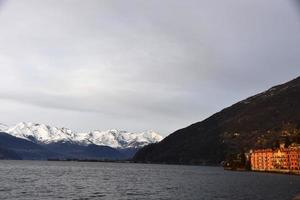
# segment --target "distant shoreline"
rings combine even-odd
[[[138,164],[142,164],[161,165],[169,165],[188,166],[193,166],[212,167],[222,167],[221,165],[195,164],[172,163],[161,163],[141,162],[137,162],[130,160],[110,160],[84,159],[57,159],[37,160],[22,160],[2,159],[4,160],[0,160],[1,161],[40,161],[59,162],[89,162],[93,163],[97,162],[102,163],[123,163]],[[291,175],[300,176],[300,170],[299,172],[275,171],[252,170],[248,170],[241,168],[237,169],[225,168],[224,167],[222,168],[226,171],[241,172],[252,172],[257,173],[255,172],[261,173],[278,174],[287,175]]]
[[[132,161],[128,160],[119,160],[103,159],[104,160],[100,159],[48,159],[44,161],[58,161],[62,162],[60,161],[71,162],[103,162],[118,163],[132,163]]]
[[[223,167],[220,165],[209,165],[193,164],[189,164],[169,163],[159,163],[141,162],[137,162],[130,160],[104,160],[86,159],[82,159],[84,160],[78,159],[58,159],[38,160],[12,160],[2,159],[4,160],[0,160],[1,161],[40,161],[59,162],[77,162],[81,163],[85,162],[89,163],[116,163],[135,164],[142,164],[161,165],[168,165],[187,166],[193,166],[212,167]],[[300,171],[298,172],[290,172],[270,171],[263,171],[255,170],[237,169],[223,168],[225,167],[222,168],[226,171],[241,172],[265,173],[272,174],[278,174],[287,175],[300,176]]]
[[[252,170],[240,169],[236,169],[224,168],[224,170],[229,171],[244,172],[252,172],[265,173],[276,174],[291,175],[300,176],[300,171],[298,172],[294,172],[288,171],[290,172],[286,171],[287,172],[281,171],[272,171],[256,170]]]

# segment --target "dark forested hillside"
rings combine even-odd
[[[12,159],[15,160],[19,160],[22,158],[13,151],[0,147],[0,160],[9,160],[7,159],[12,160]]]
[[[203,121],[194,124],[190,126],[177,131],[167,137],[159,143],[149,145],[138,151],[134,158],[135,162],[172,163],[195,164],[217,164],[239,153],[248,151],[252,148],[276,147],[280,141],[285,141],[286,143],[299,142],[300,132],[300,76],[290,82],[274,87],[264,92],[233,105],[210,117]]]
[[[60,159],[62,160],[67,159],[90,160],[122,160],[132,158],[136,150],[137,149],[124,149],[120,150],[106,146],[92,145],[94,144],[86,145],[82,145],[74,143],[66,142],[62,142],[46,144],[40,144],[24,139],[15,137],[9,134],[0,131],[0,159],[12,159],[35,160]]]
[[[18,138],[17,138],[6,133],[0,132],[0,151],[2,149],[6,156],[3,157],[3,159],[19,159],[42,160],[46,160],[47,158],[57,156],[57,155],[47,150],[39,145],[24,139]]]
[[[108,159],[113,160],[124,159],[124,156],[117,150],[113,148],[107,146],[89,145],[83,146],[85,145],[80,145],[67,142],[63,143],[59,142],[60,143],[53,143],[42,146],[44,147],[50,151],[58,154],[62,154],[57,158],[66,159],[64,158],[73,159],[77,159],[82,160],[93,159],[97,160],[98,159]]]

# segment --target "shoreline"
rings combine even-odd
[[[211,167],[222,167],[221,165],[197,164],[193,164],[173,163],[161,163],[141,162],[137,162],[130,160],[100,160],[88,159],[84,160],[76,159],[58,159],[38,160],[20,160],[6,159],[2,159],[4,160],[0,160],[1,161],[40,161],[59,162],[88,162],[93,163],[97,162],[102,163],[113,163],[142,164],[161,165],[168,165],[187,166],[192,166]],[[234,169],[228,168],[224,168],[223,166],[224,171],[243,172],[266,173],[273,174],[292,175],[296,176],[300,176],[300,171],[295,172],[287,171],[276,171],[256,170],[249,170],[242,168]]]
[[[300,171],[296,172],[286,171],[287,172],[281,171],[274,171],[258,170],[254,170],[238,169],[225,169],[224,167],[224,170],[229,171],[242,172],[246,172],[261,173],[276,174],[289,175],[300,176]]]

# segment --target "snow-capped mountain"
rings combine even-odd
[[[117,148],[132,148],[141,147],[151,143],[155,143],[160,141],[164,138],[158,134],[152,131],[150,131],[139,133],[132,133],[124,131],[112,130],[104,131],[100,131],[96,130],[91,132],[87,134],[83,133],[82,133],[78,135],[83,135],[83,137],[78,137],[78,136],[74,139],[79,142],[83,141],[87,143],[89,143]]]
[[[149,131],[140,133],[133,133],[124,131],[114,130],[101,131],[97,130],[83,133],[75,132],[71,130],[66,128],[62,128],[52,127],[48,125],[28,122],[30,123],[23,122],[11,127],[9,127],[3,124],[0,124],[0,130],[9,134],[16,137],[32,141],[41,144],[48,144],[62,142],[69,142],[78,144],[83,145],[95,144],[96,145],[107,146],[115,148],[119,148],[123,149],[128,148],[138,148],[146,145],[151,143],[155,143],[160,141],[164,138],[157,133],[153,131]]]

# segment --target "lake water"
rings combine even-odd
[[[300,176],[294,176],[278,174],[224,171],[222,168],[214,167],[163,165],[104,163],[57,162],[36,161],[0,161],[0,199],[28,200],[38,199],[54,200],[57,199],[71,199],[75,200],[102,199],[108,200],[121,199],[127,200],[136,199],[170,199],[174,200],[178,199],[189,200],[210,200],[214,199],[223,200],[291,200],[293,196],[300,193]]]

